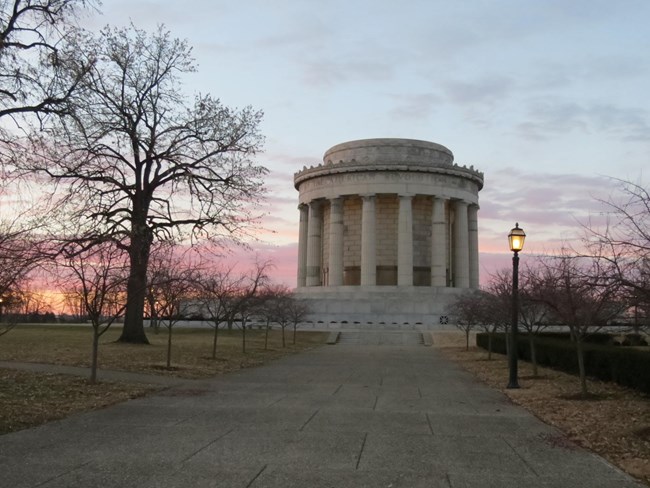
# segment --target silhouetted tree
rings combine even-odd
[[[143,313],[147,287],[146,278],[152,242],[174,238],[216,239],[225,235],[235,239],[243,234],[256,219],[255,207],[264,194],[263,179],[267,171],[251,159],[260,150],[262,139],[258,129],[262,114],[249,108],[233,111],[209,95],[198,95],[189,104],[180,89],[181,76],[196,70],[191,50],[185,41],[175,39],[162,27],[151,34],[133,27],[122,29],[105,28],[98,36],[79,35],[77,45],[61,55],[70,78],[79,78],[78,87],[69,97],[70,116],[52,120],[43,132],[31,136],[29,150],[19,162],[19,169],[50,178],[59,190],[58,208],[66,220],[84,224],[84,231],[75,236],[76,242],[92,243],[109,237],[129,255],[128,303],[120,342],[148,343],[143,326]]]
[[[557,321],[568,326],[575,344],[580,376],[581,392],[584,396],[588,393],[587,389],[583,347],[586,336],[598,330],[620,315],[626,306],[621,300],[619,284],[611,280],[611,276],[598,259],[585,258],[563,251],[560,255],[542,258],[538,263],[539,273],[531,276],[532,298],[548,306]]]
[[[158,262],[156,277],[152,284],[150,292],[153,297],[153,306],[154,314],[162,325],[167,329],[166,368],[171,369],[171,359],[173,330],[175,325],[181,320],[187,317],[198,297],[199,291],[198,271],[197,267],[189,257],[181,254],[180,249],[171,243],[160,250],[156,258]]]
[[[87,0],[3,0],[0,3],[0,118],[15,117],[26,114],[35,115],[41,119],[49,114],[62,115],[69,113],[68,101],[78,84],[89,68],[88,64],[82,63],[72,79],[62,63],[61,51],[69,40],[75,37],[76,20],[84,8],[94,6],[96,2]]]
[[[239,282],[242,278],[234,279],[234,273],[232,268],[223,270],[221,269],[211,269],[205,270],[198,275],[199,291],[199,301],[201,305],[202,313],[206,314],[209,321],[214,330],[212,345],[212,353],[211,358],[216,359],[219,328],[222,322],[227,322],[230,316],[234,316],[234,302],[239,286]]]
[[[65,284],[70,294],[70,286],[74,287],[76,297],[82,305],[86,316],[91,322],[93,331],[92,340],[91,367],[90,380],[93,384],[96,380],[98,357],[99,339],[118,318],[122,317],[126,306],[126,293],[127,265],[125,253],[109,242],[105,242],[87,250],[80,249],[75,245],[70,245],[63,249],[63,260],[59,261],[59,281]]]
[[[635,308],[635,322],[637,326],[650,326],[650,191],[641,184],[616,179],[620,185],[618,193],[607,200],[600,200],[605,208],[605,222],[600,225],[596,222],[590,222],[585,225],[586,232],[583,238],[586,252],[591,258],[598,260],[611,279],[617,281],[624,291],[630,307]]]
[[[41,262],[43,257],[40,251],[40,245],[34,238],[34,229],[22,225],[18,218],[11,221],[0,222],[0,335],[4,335],[18,324],[17,315],[25,301],[29,274]]]

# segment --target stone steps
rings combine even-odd
[[[344,345],[396,345],[400,346],[409,345],[424,345],[424,339],[421,332],[385,331],[341,331],[337,343]]]

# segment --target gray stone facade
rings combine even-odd
[[[483,185],[483,174],[475,170],[454,164],[452,152],[440,144],[408,139],[367,139],[340,144],[326,151],[321,166],[306,168],[295,174],[294,184],[299,193],[300,227],[297,296],[310,300],[315,318],[324,323],[405,324],[437,325],[448,316],[448,304],[458,294],[469,288],[477,288],[479,283],[478,244],[478,193]]]

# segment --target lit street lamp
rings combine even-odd
[[[517,343],[518,323],[518,272],[519,258],[518,254],[523,248],[526,235],[524,231],[517,224],[510,232],[508,236],[510,250],[514,253],[513,258],[513,274],[512,297],[512,317],[510,339],[509,374],[509,380],[507,388],[512,389],[519,388],[517,371],[518,365]]]

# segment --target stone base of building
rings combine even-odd
[[[460,294],[466,293],[468,289],[442,287],[366,286],[340,286],[338,287],[298,287],[295,292],[295,297],[308,302],[311,312],[305,321],[319,328],[392,329],[422,330],[437,329],[447,329],[454,326],[455,319],[450,306]]]

